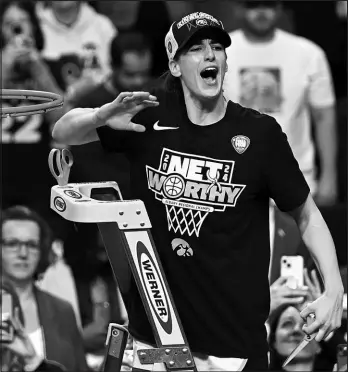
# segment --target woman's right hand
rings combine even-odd
[[[133,123],[131,120],[137,113],[146,108],[159,106],[159,103],[156,97],[147,92],[121,92],[115,100],[100,107],[96,112],[96,119],[101,125],[105,124],[116,130],[123,130],[141,132],[145,132],[145,127],[141,125]]]

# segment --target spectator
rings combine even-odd
[[[27,115],[16,117],[8,117],[1,119],[2,135],[2,199],[4,207],[16,204],[25,204],[46,213],[49,208],[49,185],[52,181],[47,164],[47,158],[51,141],[51,131],[50,125],[58,119],[59,109],[45,114]],[[2,80],[2,87],[10,89],[30,89],[62,93],[42,57],[41,52],[44,46],[44,41],[40,26],[34,10],[34,4],[30,1],[6,1],[2,2],[0,13],[1,28]],[[31,104],[25,100],[11,100],[3,103],[5,107]],[[27,182],[31,182],[29,188]]]
[[[292,371],[332,371],[336,362],[336,346],[343,342],[343,338],[339,333],[335,333],[329,340],[324,340],[319,343],[314,339],[283,369],[282,365],[286,359],[302,340],[305,335],[302,329],[303,324],[303,320],[300,315],[300,311],[299,307],[285,304],[278,308],[270,319],[270,333],[269,337],[270,353],[270,370],[275,371],[287,370]]]
[[[37,6],[37,11],[42,27],[44,36],[45,44],[43,51],[43,55],[49,62],[53,73],[61,87],[65,92],[69,88],[75,90],[84,90],[89,89],[94,86],[103,77],[110,71],[109,47],[112,39],[117,33],[116,29],[109,18],[96,12],[89,4],[84,1],[50,1],[47,7]]]
[[[77,107],[99,107],[114,100],[121,91],[136,91],[143,90],[152,78],[151,74],[153,58],[152,59],[151,47],[145,36],[138,32],[124,32],[114,38],[111,44],[110,51],[112,69],[112,73],[101,83],[90,92],[79,97],[72,103]],[[74,166],[71,172],[71,180],[78,182],[100,181],[111,180],[117,181],[122,192],[123,198],[128,199],[130,194],[129,191],[130,186],[129,179],[129,162],[123,154],[105,154],[99,142],[95,142],[79,146],[74,146],[71,148],[74,158]]]
[[[229,64],[225,82],[225,95],[230,99],[243,105],[271,115],[279,122],[287,136],[293,152],[319,206],[326,205],[331,205],[336,202],[337,192],[335,109],[335,99],[330,71],[324,51],[319,46],[308,40],[291,34],[276,27],[277,20],[281,7],[278,1],[243,1],[240,6],[243,19],[243,27],[229,34],[233,41],[227,52]],[[315,167],[315,148],[310,131],[310,122],[311,114],[315,123],[317,144],[321,167],[320,177],[317,178]]]
[[[81,336],[78,329],[74,313],[70,304],[37,288],[34,282],[47,268],[51,244],[51,233],[44,220],[35,212],[25,207],[16,206],[4,210],[1,216],[2,275],[8,282],[12,284],[19,298],[24,317],[25,330],[38,356],[58,362],[68,370],[75,371],[86,371],[87,367],[84,352]]]
[[[37,354],[28,334],[23,327],[24,321],[24,317],[18,297],[12,286],[7,282],[1,281],[1,297],[5,294],[12,297],[12,317],[6,319],[6,325],[1,324],[1,339],[8,338],[10,334],[5,331],[11,326],[14,330],[14,335],[11,342],[1,342],[1,371],[5,372],[24,371],[37,371],[54,372],[65,371],[64,367],[55,361],[45,359]],[[2,317],[2,322],[4,321]]]
[[[290,305],[283,305],[277,309],[270,321],[271,329],[269,338],[269,342],[271,350],[270,370],[278,371],[282,370],[282,365],[285,360],[302,340],[305,335],[302,329],[303,321],[297,308]],[[314,367],[315,357],[319,354],[320,350],[319,343],[314,340],[307,345],[289,364],[289,370],[302,371],[314,371]]]

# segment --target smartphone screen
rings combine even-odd
[[[281,276],[287,277],[289,278],[286,284],[289,288],[295,289],[301,287],[303,287],[304,283],[304,278],[303,273],[304,265],[303,256],[282,256],[281,261]]]

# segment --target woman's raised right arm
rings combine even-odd
[[[115,100],[100,107],[95,109],[87,108],[76,108],[69,111],[58,120],[54,126],[52,136],[57,142],[68,145],[79,145],[99,140],[96,128],[106,125],[116,130],[122,130],[142,132],[145,131],[145,127],[141,125],[133,123],[131,120],[138,112],[148,107],[154,107],[159,105],[156,97],[147,92],[121,92]]]

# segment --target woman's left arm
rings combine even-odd
[[[299,207],[289,213],[295,220],[299,228],[302,238],[318,268],[322,277],[325,286],[323,294],[316,300],[308,305],[300,314],[306,320],[309,314],[314,314],[316,319],[310,326],[304,326],[304,331],[309,334],[317,333],[316,340],[319,341],[326,338],[331,332],[340,327],[343,308],[343,294],[344,292],[342,280],[340,275],[334,243],[329,230],[322,216],[310,193],[305,202]]]

